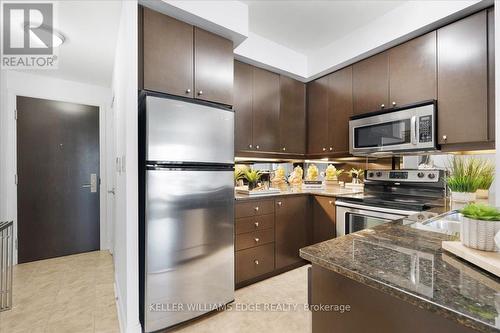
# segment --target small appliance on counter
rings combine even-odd
[[[437,131],[436,122],[437,118],[436,109],[436,101],[428,101],[397,108],[353,116],[349,122],[349,141],[350,153],[357,156],[374,155],[387,156],[404,152],[425,152],[437,150],[436,129]]]
[[[400,219],[431,208],[442,206],[446,195],[444,175],[444,170],[365,170],[364,193],[344,195],[336,198],[337,236],[341,236],[394,220]]]
[[[143,92],[139,100],[140,134],[140,223],[139,228],[140,260],[140,319],[145,332],[158,331],[195,318],[233,301],[235,281],[234,276],[234,112],[230,109],[201,102],[194,103],[178,98]]]

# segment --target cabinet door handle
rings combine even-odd
[[[261,240],[258,238],[256,238],[254,239],[256,243],[257,243]]]
[[[281,207],[282,206],[282,202],[280,201],[276,203],[279,204],[277,205]]]
[[[394,107],[398,104],[394,101],[392,103],[393,108]]]
[[[326,147],[322,147],[324,148],[321,150],[326,151]]]
[[[382,104],[380,105],[381,109],[385,108],[385,104]]]
[[[192,90],[188,88],[187,90],[186,88],[186,94],[189,94],[191,91]]]
[[[259,222],[255,222],[254,224],[257,229],[259,226]]]
[[[447,139],[447,135],[443,135],[442,138],[445,142]]]
[[[254,260],[255,265],[259,265],[259,261],[258,260]]]
[[[284,147],[283,146],[282,151],[286,151],[286,148]]]
[[[333,151],[333,147],[330,147],[329,150],[332,151]]]
[[[253,147],[252,144],[250,144],[247,146],[251,149]]]
[[[259,206],[257,206],[253,209],[256,211],[259,211]]]
[[[198,94],[200,97],[203,93],[203,92],[201,89],[199,92],[198,90]]]
[[[332,200],[330,200],[329,203],[331,205],[335,202]]]

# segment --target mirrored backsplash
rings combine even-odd
[[[263,178],[265,181],[268,177],[272,178],[272,173],[279,167],[283,167],[287,180],[293,170],[298,164],[304,169],[304,177],[306,176],[308,167],[313,164],[318,168],[319,176],[318,180],[323,180],[326,168],[331,164],[335,166],[336,169],[341,169],[346,172],[339,176],[339,181],[350,182],[351,178],[347,172],[354,168],[357,169],[391,169],[392,165],[392,158],[371,159],[349,158],[343,158],[345,159],[332,160],[328,161],[324,160],[309,160],[293,162],[291,161],[276,162],[258,161],[246,161],[243,163],[236,161],[236,168],[246,167],[250,167],[253,169],[263,171]]]

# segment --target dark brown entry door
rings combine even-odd
[[[99,217],[99,114],[98,107],[70,103],[17,96],[17,143],[18,201],[18,262],[21,263],[90,251],[98,250],[100,242]],[[96,186],[90,186],[92,174],[97,182]]]

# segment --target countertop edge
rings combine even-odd
[[[357,282],[391,295],[403,301],[405,301],[422,309],[436,313],[443,317],[454,321],[466,327],[484,332],[499,332],[498,329],[486,323],[482,322],[463,314],[442,306],[431,301],[388,284],[378,281],[373,278],[348,269],[341,266],[317,257],[308,253],[300,248],[299,253],[301,258],[326,269],[342,275]]]

